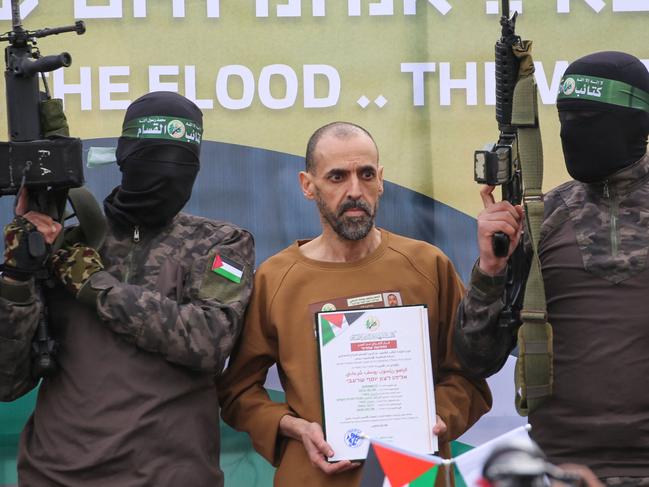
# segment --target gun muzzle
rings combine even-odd
[[[39,38],[70,32],[76,32],[78,36],[83,34],[86,32],[85,21],[76,21],[74,25],[65,26],[61,27],[40,29],[29,33],[32,37]]]
[[[29,77],[33,76],[39,72],[46,72],[53,71],[62,67],[67,67],[71,65],[72,59],[70,53],[64,52],[58,55],[54,55],[44,56],[34,60],[29,58],[23,58],[19,64],[15,67],[15,72],[17,75]]]
[[[76,28],[74,29],[77,34],[77,35],[81,35],[85,33],[86,31],[86,29],[85,22],[80,20],[81,21],[76,21],[74,27]]]

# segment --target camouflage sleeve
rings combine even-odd
[[[0,401],[11,401],[29,392],[38,382],[32,378],[31,342],[38,323],[40,309],[40,305],[36,297],[33,279],[25,282],[10,282],[0,277]]]
[[[254,246],[251,234],[237,228],[212,248],[196,249],[193,255],[189,275],[182,276],[183,284],[182,296],[175,300],[141,286],[122,283],[103,270],[90,277],[91,286],[98,291],[96,304],[99,316],[109,328],[142,349],[162,355],[166,360],[192,369],[215,373],[220,373],[240,331],[245,310],[251,293],[254,263]]]
[[[463,367],[471,374],[485,378],[493,374],[502,368],[510,352],[516,344],[516,336],[508,329],[497,326],[499,315],[504,307],[503,296],[505,284],[505,275],[491,276],[484,274],[476,263],[473,269],[469,289],[460,303],[456,317],[454,336],[454,345],[455,351]]]

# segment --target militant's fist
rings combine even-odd
[[[92,275],[104,269],[102,261],[99,255],[95,249],[76,242],[73,246],[60,249],[54,253],[51,259],[51,266],[53,275],[76,297]]]
[[[4,227],[4,263],[2,267],[3,274],[12,279],[19,280],[27,280],[38,271],[42,270],[48,255],[48,247],[43,236],[37,229],[35,225],[21,216],[16,216],[13,221]]]

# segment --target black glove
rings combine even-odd
[[[38,272],[43,270],[48,256],[48,248],[43,235],[35,228],[37,227],[21,216],[17,216],[12,222],[4,227],[4,263],[1,267],[3,274],[12,279],[25,281],[29,279]]]

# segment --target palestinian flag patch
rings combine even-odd
[[[440,468],[444,461],[440,456],[417,454],[377,440],[372,440],[370,446],[366,460],[364,464],[360,487],[429,487],[434,485]]]
[[[213,262],[211,270],[216,273],[236,283],[240,283],[243,273],[243,267],[231,260],[217,254]]]

